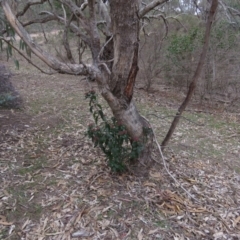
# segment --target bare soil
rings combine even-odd
[[[89,88],[84,79],[75,76],[59,75],[44,75],[22,61],[20,71],[15,71],[12,81],[24,99],[25,108],[21,110],[0,110],[0,239],[52,240],[79,239],[152,239],[240,239],[240,142],[239,109],[230,114],[222,107],[194,101],[186,112],[168,148],[164,153],[167,167],[178,183],[170,177],[158,152],[154,150],[153,155],[156,162],[147,176],[141,177],[128,173],[118,175],[111,173],[99,149],[93,148],[92,144],[85,136],[87,125],[92,121],[84,95]],[[160,142],[165,135],[175,112],[185,94],[157,85],[151,93],[141,90],[140,85],[136,87],[135,100],[142,114],[150,120]]]

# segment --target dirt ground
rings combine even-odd
[[[55,74],[45,76],[21,60],[19,72],[11,67],[13,73],[12,82],[23,98],[25,107],[21,110],[0,110],[0,239],[23,240],[108,239],[150,239],[172,239],[177,240],[192,239],[240,239],[240,118],[239,109],[231,113],[226,112],[222,106],[194,101],[186,112],[169,146],[164,153],[166,167],[157,150],[152,153],[156,163],[150,171],[148,177],[141,177],[128,173],[118,175],[111,173],[101,152],[92,145],[85,135],[87,125],[92,121],[84,95],[89,89],[87,82],[79,77]],[[185,95],[160,85],[156,86],[151,93],[145,93],[138,84],[135,94],[135,101],[141,113],[150,120],[160,142],[165,135],[178,106]],[[106,106],[101,98],[101,103]]]

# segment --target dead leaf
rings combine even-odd
[[[161,176],[160,172],[155,172],[151,171],[150,173],[150,177],[156,180],[161,180],[162,178],[162,174]]]
[[[240,222],[240,216],[238,216],[234,221],[234,225],[233,223],[234,227]]]
[[[156,187],[156,184],[152,182],[146,182],[142,185],[144,186],[149,187]]]
[[[138,236],[138,240],[142,240],[143,238],[143,233],[142,235],[143,229],[141,227],[141,230],[139,232],[137,238]]]
[[[150,230],[148,233],[148,235],[151,235],[157,232],[158,232],[159,229],[157,228],[153,230]]]
[[[223,237],[224,233],[223,235],[223,232],[218,232],[214,234],[213,233],[214,240],[216,240]]]
[[[24,230],[24,228],[31,222],[29,221],[31,220],[27,219],[24,224],[23,224],[21,229]]]
[[[7,220],[5,216],[1,215],[0,216],[0,225],[9,226],[13,224],[13,222],[7,222]]]
[[[74,238],[81,237],[89,237],[94,234],[90,233],[88,230],[82,229],[76,232],[72,233],[72,237]]]

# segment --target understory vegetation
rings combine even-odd
[[[180,89],[181,91],[186,92],[197,65],[202,45],[204,29],[204,25],[201,20],[197,16],[185,15],[180,15],[179,17],[169,19],[167,31],[164,27],[164,23],[159,23],[159,20],[155,20],[146,26],[146,32],[152,32],[149,36],[142,34],[142,47],[140,63],[141,66],[140,75],[144,82],[144,88],[149,91],[154,91],[155,86],[161,84]],[[239,104],[240,86],[239,58],[238,54],[240,47],[240,31],[238,27],[219,17],[214,24],[211,33],[210,44],[207,57],[202,74],[195,93],[199,101],[220,101],[224,102],[228,110]]]

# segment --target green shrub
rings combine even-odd
[[[137,139],[132,140],[127,131],[125,126],[120,123],[113,117],[109,120],[107,119],[102,110],[102,106],[98,103],[96,93],[93,91],[86,93],[86,98],[90,100],[89,102],[90,112],[92,113],[95,123],[88,126],[87,135],[92,141],[94,143],[94,147],[98,147],[102,150],[106,157],[108,164],[112,171],[117,172],[122,172],[126,170],[126,162],[131,161],[137,159],[140,155],[145,145]]]
[[[0,96],[0,107],[7,108],[12,106],[12,102],[18,97],[11,95],[11,93],[1,93]]]

